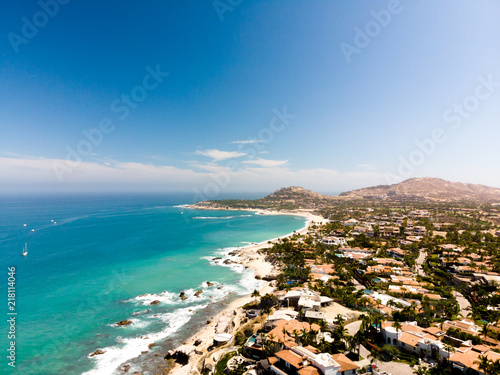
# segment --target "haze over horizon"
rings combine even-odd
[[[207,199],[234,192],[271,192],[283,186],[298,185],[317,192],[330,193],[398,182],[413,177],[437,177],[452,181],[500,187],[498,140],[500,136],[500,43],[500,3],[493,1],[474,2],[445,0],[438,3],[407,1],[316,1],[313,6],[305,1],[190,1],[171,3],[155,1],[141,4],[113,1],[102,3],[53,0],[25,3],[9,2],[0,16],[2,30],[0,66],[0,193],[24,192],[167,191],[189,191]]]

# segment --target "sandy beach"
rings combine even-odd
[[[190,338],[186,341],[181,349],[191,353],[189,363],[183,367],[179,365],[170,373],[178,375],[186,375],[199,374],[198,369],[206,358],[211,361],[210,357],[217,356],[217,353],[208,354],[208,347],[212,345],[214,335],[220,333],[230,333],[234,335],[241,325],[245,317],[245,312],[240,308],[254,299],[249,296],[245,296],[234,301],[215,317],[211,319],[209,324],[197,332]],[[305,226],[301,229],[293,233],[278,238],[270,239],[254,245],[250,245],[237,250],[239,258],[235,261],[246,267],[253,268],[255,277],[264,277],[279,272],[273,265],[265,260],[265,255],[258,252],[260,249],[272,247],[273,244],[280,239],[291,236],[296,233],[301,234],[306,234],[311,225],[319,223],[325,223],[327,220],[308,211],[303,210],[287,211],[245,210],[256,212],[263,215],[293,215],[302,216],[308,219]],[[273,291],[272,282],[266,281],[264,286],[260,289],[260,296]],[[196,342],[201,343],[197,346],[193,346]],[[200,207],[193,206],[191,208],[200,209]],[[201,209],[208,209],[205,206]]]

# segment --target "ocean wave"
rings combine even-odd
[[[240,285],[241,291],[237,294],[242,295],[246,295],[251,293],[255,290],[259,290],[263,288],[266,283],[262,280],[258,280],[254,277],[254,273],[252,269],[247,269],[242,274],[242,276],[239,282],[239,287]]]
[[[209,257],[211,264],[229,267],[241,274],[240,280],[235,284],[224,284],[216,281],[212,282],[203,282],[196,287],[184,290],[185,299],[183,301],[178,294],[167,291],[160,293],[151,293],[138,296],[127,301],[142,305],[147,305],[156,300],[160,300],[160,304],[166,304],[179,307],[169,312],[158,312],[151,314],[146,313],[156,310],[153,305],[150,309],[139,311],[140,316],[134,312],[134,318],[130,319],[134,328],[145,328],[154,322],[159,320],[165,325],[165,329],[157,332],[145,332],[139,337],[123,338],[119,337],[115,345],[103,348],[104,354],[89,357],[95,364],[95,368],[81,375],[99,375],[114,374],[121,365],[130,360],[138,357],[145,351],[150,350],[149,344],[159,342],[179,331],[186,324],[190,321],[193,315],[201,311],[211,304],[219,302],[231,295],[248,295],[254,290],[260,290],[266,282],[255,279],[253,275],[253,270],[244,268],[242,264],[220,264],[216,261],[227,259],[237,260],[238,255],[228,255],[233,251],[239,248],[229,247],[216,250],[217,255],[224,255],[222,259],[215,260],[214,256]],[[201,290],[201,294],[195,295]]]
[[[179,302],[176,294],[165,291],[164,292],[157,294],[152,293],[141,295],[124,302],[139,302],[143,305],[150,305],[154,301],[159,301],[163,304],[175,304]]]
[[[230,292],[224,284],[215,281],[209,286],[208,282],[203,282],[196,287],[183,290],[184,299],[180,297],[180,293],[174,293],[166,291],[156,294],[154,293],[144,294],[125,301],[123,302],[134,303],[141,306],[150,306],[152,308],[133,313],[135,316],[151,312],[154,308],[155,305],[161,306],[164,305],[174,306],[182,304],[187,305],[194,303],[205,302],[216,302],[221,300],[227,296]],[[161,301],[158,303],[151,305],[153,301]]]
[[[105,353],[91,357],[89,353],[88,357],[95,363],[95,368],[82,374],[83,375],[111,375],[124,363],[129,360],[140,356],[143,351],[150,351],[149,345],[164,339],[176,332],[191,320],[192,316],[198,311],[206,307],[208,305],[197,305],[189,307],[182,308],[170,313],[158,314],[154,317],[148,317],[151,319],[155,318],[160,320],[166,324],[166,328],[161,331],[144,334],[143,336],[130,338],[121,338],[119,344],[113,346],[102,348]]]
[[[152,323],[150,322],[134,318],[128,320],[132,323],[131,324],[123,326],[118,325],[117,323],[109,324],[107,325],[113,327],[127,328],[125,327],[141,328],[141,329],[146,327],[150,325]]]

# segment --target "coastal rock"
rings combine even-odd
[[[233,263],[231,260],[227,259],[223,261],[223,264],[227,264],[225,265]]]
[[[185,296],[185,292],[183,290],[179,295],[179,297],[182,299],[180,300],[185,300],[188,298]]]
[[[206,282],[207,286],[210,287],[216,284],[213,283],[208,281],[207,281]]]
[[[183,364],[183,365],[188,363],[191,355],[195,352],[196,348],[194,346],[188,345],[183,345],[173,350],[170,350],[164,358],[166,360],[171,359],[175,359],[177,363]]]
[[[151,302],[150,305],[155,305],[160,303],[160,301],[159,300],[155,300]]]
[[[198,291],[194,294],[196,297],[200,297],[200,296],[203,292],[204,291],[200,290]]]
[[[97,350],[90,354],[90,358],[91,357],[98,355],[101,355],[105,353],[106,351],[99,349],[97,349]]]
[[[152,310],[148,309],[147,310],[136,312],[135,312],[131,315],[135,315],[134,316],[143,314],[147,313],[151,311]]]
[[[268,275],[263,277],[262,276],[262,280],[268,281],[272,281],[277,280],[277,275],[271,274]]]
[[[149,350],[150,349],[156,345],[154,342],[152,344],[151,342],[148,346]]]
[[[133,323],[131,322],[133,321],[128,320],[125,320],[115,323],[119,326],[127,326]]]

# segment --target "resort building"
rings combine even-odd
[[[330,237],[326,237],[322,238],[321,242],[326,245],[345,246],[347,245],[346,241],[344,238],[331,236]]]
[[[386,322],[382,324],[382,332],[385,342],[388,344],[407,351],[417,354],[421,354],[425,350],[428,356],[435,352],[440,358],[447,358],[451,355],[446,351],[445,346],[440,340],[440,339],[445,333],[436,327],[430,327],[426,329],[420,327],[414,322],[402,323],[400,331],[393,327],[391,322]]]

